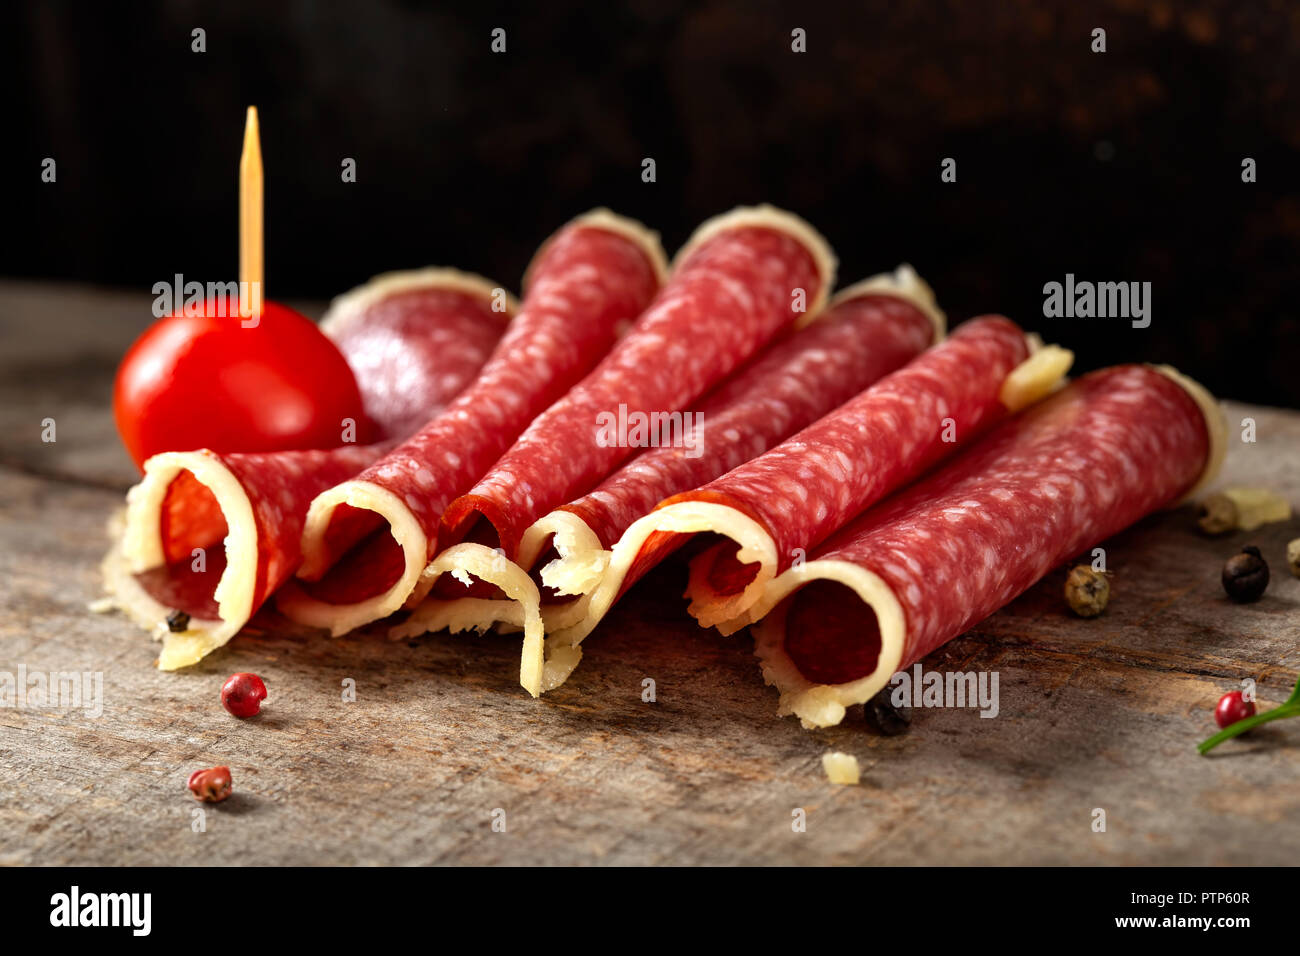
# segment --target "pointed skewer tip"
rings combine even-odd
[[[252,145],[258,145],[259,137],[259,127],[257,109],[255,106],[249,106],[247,110],[245,131],[244,138],[244,148],[247,149]]]

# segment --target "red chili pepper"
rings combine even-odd
[[[241,719],[259,714],[261,702],[267,697],[267,688],[262,679],[255,674],[243,672],[232,675],[224,684],[221,691],[222,704],[228,712]]]

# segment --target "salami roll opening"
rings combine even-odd
[[[1198,385],[1166,367],[1128,365],[1093,372],[1000,425],[976,445],[841,530],[804,565],[790,569],[769,584],[753,616],[763,618],[754,631],[765,678],[781,692],[780,713],[797,715],[808,728],[839,723],[847,706],[869,700],[897,670],[904,669],[1017,597],[1052,569],[1153,512],[1182,500],[1216,475],[1226,444],[1226,426],[1211,397]]]
[[[813,682],[827,684],[845,683],[868,676],[877,668],[882,647],[880,625],[871,605],[862,603],[850,588],[831,579],[818,579],[794,592],[786,611],[786,637],[783,648],[802,676]]]
[[[165,453],[147,461],[143,481],[129,492],[127,512],[103,566],[106,587],[135,621],[164,640],[158,666],[168,670],[190,665],[228,641],[299,565],[299,539],[310,501],[319,492],[358,473],[392,447],[391,443],[371,446],[345,445],[335,449],[254,454],[218,454],[207,450]],[[478,372],[514,313],[514,299],[488,280],[447,268],[386,275],[335,300],[321,324],[354,368],[367,411],[387,435],[444,407]]]
[[[521,312],[474,383],[447,408],[401,445],[354,478],[322,492],[312,503],[302,537],[303,562],[297,578],[278,595],[279,609],[294,620],[339,634],[399,610],[421,584],[421,574],[436,550],[439,521],[447,505],[471,486],[541,411],[583,377],[611,347],[624,327],[648,305],[663,280],[667,265],[656,235],[635,222],[598,209],[572,221],[544,243],[528,270]]]

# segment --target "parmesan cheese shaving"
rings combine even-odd
[[[1047,395],[1063,386],[1074,358],[1073,352],[1056,345],[1045,345],[1032,350],[1031,355],[1010,372],[1004,381],[999,394],[1000,401],[1012,414],[1035,403]]]
[[[842,752],[828,752],[822,756],[822,765],[828,779],[832,784],[843,785],[858,785],[860,781],[860,769],[856,757]]]
[[[334,604],[314,598],[292,579],[282,586],[275,599],[281,613],[298,623],[328,629],[333,637],[398,611],[419,582],[427,562],[428,540],[419,521],[404,500],[393,492],[374,483],[354,479],[340,484],[318,495],[311,503],[302,536],[303,561],[298,576],[310,580],[321,577],[327,570],[326,537],[334,511],[341,505],[374,512],[386,520],[389,532],[402,550],[404,567],[401,576],[389,589],[364,600],[349,604]]]
[[[934,335],[931,344],[936,344],[944,340],[947,332],[946,315],[938,306],[932,289],[915,271],[910,265],[903,263],[892,273],[883,273],[858,282],[837,292],[830,302],[826,312],[847,301],[869,295],[889,295],[909,302],[931,321],[934,327]]]
[[[413,625],[409,621],[390,630],[389,636],[395,638],[447,627],[453,630],[485,630],[496,621],[504,620],[522,626],[524,634],[519,683],[535,697],[540,694],[543,684],[544,654],[544,626],[540,611],[540,592],[525,570],[498,551],[476,543],[462,543],[448,548],[437,556],[421,574],[422,582],[428,590],[444,572],[467,584],[473,577],[493,584],[505,593],[507,600],[485,601],[481,599],[463,598],[451,601],[430,602],[420,621]]]

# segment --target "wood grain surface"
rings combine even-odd
[[[1283,700],[1300,669],[1300,582],[1285,570],[1284,543],[1300,534],[1300,520],[1212,540],[1197,532],[1191,508],[1157,516],[1106,543],[1114,593],[1107,612],[1092,622],[1072,618],[1061,600],[1063,570],[925,662],[928,669],[997,671],[1001,712],[985,720],[973,709],[918,709],[906,735],[882,738],[865,727],[859,707],[837,728],[810,733],[775,715],[776,695],[762,683],[748,637],[723,638],[695,627],[678,599],[685,569],[666,565],[639,585],[587,643],[585,661],[566,686],[536,702],[519,689],[517,639],[438,635],[400,643],[365,633],[333,640],[294,629],[271,615],[196,668],[170,675],[151,668],[158,647],[117,613],[94,614],[107,520],[135,475],[114,434],[110,400],[112,371],[125,346],[151,320],[147,296],[0,282],[0,671],[101,673],[103,709],[0,708],[0,864],[968,864],[1289,863],[1300,836],[1300,722],[1279,721],[1201,758],[1194,745],[1214,730],[1211,711],[1220,694],[1254,677],[1263,708]],[[1225,480],[1273,487],[1300,503],[1300,413],[1225,403],[1232,430]],[[1274,573],[1268,594],[1254,606],[1229,604],[1218,582],[1222,561],[1246,542],[1260,545]],[[218,691],[226,675],[247,669],[264,676],[271,694],[261,717],[240,722],[221,709]],[[231,766],[237,795],[197,819],[185,782],[191,770],[216,764]],[[819,760],[831,748],[857,755],[863,767],[861,787],[831,786]],[[1244,416],[1257,420],[1257,443],[1239,441]],[[57,421],[57,442],[41,442],[41,420]],[[1094,808],[1106,810],[1106,832],[1092,831]],[[657,701],[642,701],[643,679],[654,679]],[[356,702],[341,699],[347,678],[356,683]],[[791,828],[798,809],[806,813],[806,832]]]

